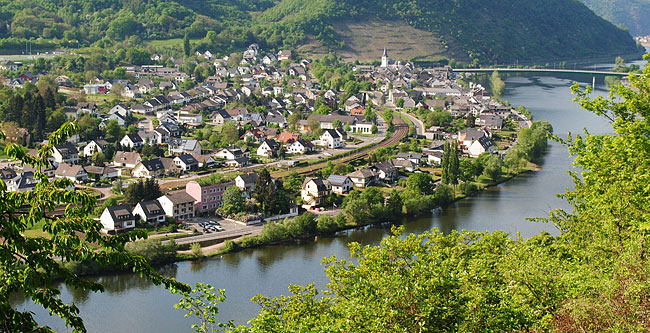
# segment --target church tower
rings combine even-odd
[[[381,67],[383,68],[387,68],[388,66],[389,61],[387,51],[384,47],[384,51],[382,57]]]

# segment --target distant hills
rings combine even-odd
[[[609,20],[615,24],[628,29],[633,36],[646,35],[650,34],[650,0],[580,0],[584,3],[597,14]]]
[[[236,50],[255,42],[268,49],[296,48],[304,52],[316,54],[335,51],[350,59],[366,59],[385,47],[396,51],[392,54],[401,58],[431,59],[452,58],[464,61],[479,61],[483,63],[579,58],[637,52],[636,44],[629,34],[591,12],[586,6],[575,0],[493,0],[489,1],[469,0],[440,1],[436,0],[187,0],[180,1],[165,0],[0,0],[0,50],[17,51],[23,47],[26,39],[55,46],[96,45],[107,48],[121,41],[136,45],[142,40],[181,38],[187,33],[197,40],[195,47],[227,52]],[[215,32],[207,37],[209,31]]]

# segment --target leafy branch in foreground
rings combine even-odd
[[[46,309],[52,314],[61,317],[69,328],[82,332],[86,331],[78,308],[73,304],[66,304],[59,298],[60,290],[52,285],[55,279],[62,279],[66,285],[76,288],[96,291],[104,291],[102,284],[84,279],[63,266],[60,262],[78,261],[94,262],[104,266],[131,267],[134,272],[149,279],[156,285],[162,284],[172,291],[188,291],[189,287],[171,278],[166,278],[154,271],[144,258],[130,254],[125,249],[125,243],[147,237],[143,230],[115,236],[104,235],[101,231],[101,224],[88,217],[96,205],[96,199],[87,193],[74,190],[74,184],[68,179],[49,180],[43,170],[49,165],[48,158],[51,154],[54,146],[63,142],[78,129],[78,125],[68,122],[50,136],[48,142],[39,149],[35,157],[30,156],[18,145],[8,144],[4,153],[23,164],[35,168],[34,178],[39,181],[33,191],[20,193],[8,192],[4,182],[0,182],[0,266],[0,330],[10,332],[39,330],[46,331],[50,329],[38,325],[31,313],[18,311],[10,305],[10,296],[15,293],[21,293]],[[44,220],[43,230],[51,237],[30,238],[23,235],[27,229]]]
[[[217,327],[222,328],[229,328],[233,327],[232,322],[224,324],[216,322],[216,316],[219,311],[217,305],[226,299],[224,289],[215,290],[213,286],[199,282],[191,292],[181,292],[182,297],[179,303],[173,305],[177,309],[187,310],[185,317],[193,316],[200,320],[200,324],[192,324],[192,328],[199,332],[210,332],[215,331]]]

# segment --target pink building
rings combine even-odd
[[[227,187],[234,185],[234,182],[230,182],[206,186],[201,186],[197,181],[189,181],[186,186],[186,192],[195,199],[195,211],[200,213],[213,212],[222,205],[222,196]]]

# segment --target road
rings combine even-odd
[[[407,118],[412,122],[416,129],[416,132],[418,136],[426,136],[425,127],[422,121],[421,121],[415,117],[405,112],[398,112]]]

